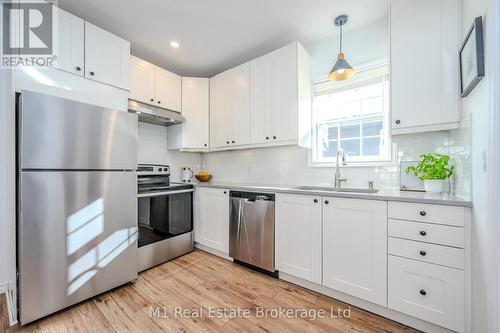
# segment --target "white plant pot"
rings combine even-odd
[[[426,192],[435,193],[439,193],[443,192],[444,182],[444,180],[440,179],[436,180],[424,180],[424,187]]]

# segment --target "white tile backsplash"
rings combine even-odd
[[[139,122],[139,129],[138,133],[139,137],[138,148],[138,163],[165,164],[171,166],[171,180],[178,182],[181,180],[181,167],[190,167],[196,172],[201,168],[201,154],[197,153],[191,153],[175,151],[169,151],[167,148],[167,127],[160,126],[141,122]]]
[[[207,153],[202,156],[203,169],[213,174],[213,181],[274,184],[281,185],[327,185],[332,186],[334,182],[334,168],[316,167],[310,167],[308,149],[295,146],[276,147],[216,152]],[[343,185],[347,187],[367,187],[369,181],[374,181],[375,188],[399,188],[399,160],[418,160],[420,155],[428,152],[450,154],[456,157],[458,149],[464,153],[468,147],[458,148],[456,135],[451,136],[449,131],[393,136],[393,140],[396,144],[398,162],[392,166],[366,167],[343,167],[341,172],[348,180]],[[456,183],[462,193],[469,180],[460,178]],[[464,169],[463,165],[468,162],[459,161],[460,170]],[[463,177],[463,173],[461,172],[456,176]]]
[[[172,181],[180,181],[181,167],[190,167],[196,172],[202,169],[211,173],[215,181],[285,185],[314,185],[333,186],[334,180],[334,167],[311,167],[309,160],[309,150],[296,146],[287,146],[214,152],[203,154],[172,151],[167,150],[167,134],[168,128],[140,122],[139,127],[139,136],[138,157],[139,163],[169,164],[171,168]],[[465,198],[470,198],[471,179],[470,156],[470,122],[464,120],[460,129],[455,130],[394,136],[393,141],[398,149],[396,154],[398,162],[391,166],[356,167],[352,166],[343,167],[341,172],[348,180],[343,185],[347,187],[367,187],[369,181],[373,181],[376,188],[384,189],[399,188],[399,161],[404,160],[408,161],[417,160],[420,155],[428,152],[449,154],[456,166],[456,174],[454,178],[452,187],[455,193]]]

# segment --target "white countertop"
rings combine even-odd
[[[320,190],[309,190],[299,189],[294,185],[289,186],[285,185],[252,184],[225,182],[198,182],[193,184],[196,187],[221,188],[225,189],[255,192],[286,193],[335,197],[351,198],[394,201],[445,205],[455,206],[472,207],[472,201],[453,195],[447,193],[437,194],[423,192],[401,191],[392,189],[380,190],[376,193],[339,192]]]

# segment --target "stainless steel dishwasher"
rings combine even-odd
[[[234,191],[230,191],[230,224],[229,231],[230,235],[229,254],[237,262],[248,264],[254,267],[273,273],[275,272],[274,260],[275,210],[274,194],[268,194]]]

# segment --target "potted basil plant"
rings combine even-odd
[[[441,154],[425,154],[420,156],[420,160],[418,164],[414,166],[410,166],[404,171],[407,173],[411,173],[424,181],[424,185],[426,192],[442,192],[443,190],[444,180],[452,176],[454,171],[454,166],[450,165],[449,156]]]

